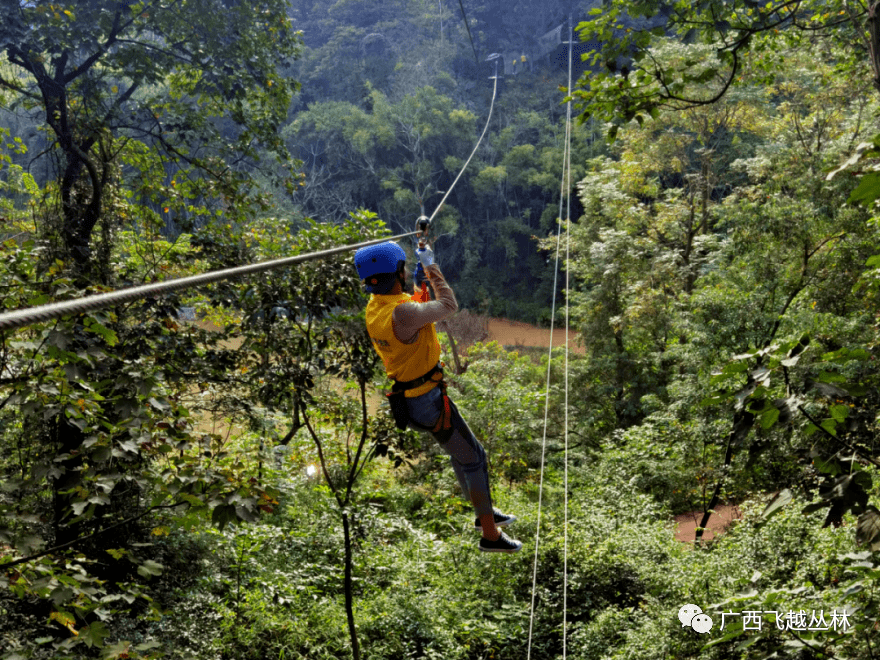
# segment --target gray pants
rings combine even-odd
[[[450,401],[452,416],[452,432],[448,439],[444,441],[444,434],[432,434],[451,459],[452,466],[465,498],[469,499],[473,506],[477,516],[493,514],[493,508],[489,485],[487,462],[485,451],[460,414],[454,403]],[[435,387],[424,395],[406,399],[411,425],[415,430],[426,431],[434,427],[443,411],[443,399],[441,387]]]

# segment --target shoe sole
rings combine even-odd
[[[496,523],[496,527],[506,527],[512,523],[516,520],[516,516],[513,515],[504,521]],[[474,528],[476,530],[482,530],[482,526],[475,523]]]
[[[521,543],[514,548],[507,549],[497,548],[486,548],[482,546],[479,546],[480,551],[486,552],[505,553],[514,553],[519,551],[523,548]]]

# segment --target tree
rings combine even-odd
[[[264,148],[283,158],[286,153],[277,133],[297,84],[278,72],[297,52],[298,36],[286,15],[286,4],[280,0],[239,1],[197,0],[128,2],[82,0],[63,6],[43,1],[2,0],[0,8],[5,19],[0,27],[0,44],[9,64],[0,75],[0,85],[16,102],[41,112],[62,155],[58,181],[62,213],[60,232],[68,255],[82,267],[91,261],[90,238],[104,216],[113,165],[127,140],[140,139],[165,154],[170,166],[187,168],[189,176],[201,181],[202,195],[240,202],[247,189],[248,171]]]
[[[824,473],[836,478],[844,468],[827,457],[856,442],[864,430],[861,421],[876,403],[855,396],[877,377],[861,347],[872,338],[870,306],[859,284],[877,241],[864,212],[845,203],[853,184],[842,177],[826,183],[824,174],[872,130],[865,121],[877,104],[867,88],[857,95],[836,66],[793,48],[778,51],[787,68],[773,72],[774,84],[768,86],[765,74],[746,76],[740,85],[714,104],[669,113],[621,128],[614,148],[615,159],[596,160],[580,187],[586,215],[572,230],[572,273],[579,283],[570,294],[597,377],[611,393],[626,393],[631,408],[618,407],[618,424],[638,423],[644,414],[667,421],[704,447],[701,461],[705,486],[712,471],[715,489],[705,488],[703,525],[731,481],[769,489],[785,465],[809,466],[812,449],[832,463]],[[848,508],[868,516],[863,488],[870,480],[864,476],[835,485],[831,477],[820,488],[832,522]],[[850,438],[801,439],[820,428],[832,431],[850,415],[854,429]],[[733,415],[719,435],[717,415],[707,415],[704,408],[728,403]],[[746,455],[749,470],[732,477],[733,456]],[[818,422],[800,434],[808,415]]]
[[[279,443],[286,444],[302,429],[314,444],[322,475],[336,503],[343,528],[344,548],[343,566],[345,607],[353,657],[358,660],[361,656],[354,616],[354,524],[358,502],[357,483],[369,461],[376,456],[395,458],[394,446],[404,434],[397,433],[387,413],[374,417],[368,414],[368,390],[380,360],[370,341],[360,308],[364,298],[363,286],[352,266],[350,253],[307,263],[291,270],[267,273],[240,291],[243,319],[239,329],[243,342],[237,353],[241,376],[234,394],[240,399],[242,390],[249,391],[246,404],[252,416],[271,412],[289,419]],[[263,258],[292,251],[313,252],[380,236],[388,231],[372,212],[360,211],[351,214],[345,226],[311,224],[296,235],[296,246],[289,245],[289,235],[279,223],[271,223],[256,235],[255,251]],[[321,397],[315,396],[316,385],[329,377],[338,378],[357,391],[355,396],[327,394]]]
[[[418,215],[430,215],[433,210],[431,203],[439,203],[442,184],[452,182],[460,165],[454,156],[465,151],[472,138],[475,117],[472,113],[456,108],[451,100],[430,87],[424,87],[394,103],[378,90],[371,90],[365,101],[367,109],[346,103],[333,101],[315,104],[299,115],[285,133],[291,141],[291,150],[298,148],[314,177],[294,199],[305,205],[304,210],[309,213],[340,211],[340,201],[353,202],[366,207],[383,209],[390,225],[407,232]],[[450,206],[436,218],[440,232],[454,234],[457,228],[456,211]],[[323,189],[314,189],[321,183]]]
[[[577,28],[581,41],[599,42],[600,46],[589,59],[593,68],[582,76],[572,93],[579,99],[582,119],[589,117],[610,122],[610,136],[631,120],[641,121],[663,109],[679,109],[714,104],[739,82],[745,70],[757,67],[774,77],[768,66],[778,58],[776,51],[785,43],[797,50],[826,51],[832,41],[843,48],[837,59],[842,68],[861,72],[853,84],[864,86],[869,81],[868,65],[873,68],[872,85],[880,92],[880,33],[876,2],[853,3],[842,0],[776,0],[766,3],[749,0],[740,3],[723,0],[705,0],[697,3],[650,0],[614,1],[590,12],[595,17],[580,23]],[[655,48],[668,40],[676,45],[677,53],[662,55]],[[858,59],[864,50],[869,53],[869,63]]]

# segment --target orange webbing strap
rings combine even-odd
[[[430,296],[427,287],[427,283],[423,281],[421,285],[421,291],[415,293],[411,298],[412,301],[422,303],[430,301]]]
[[[443,410],[435,426],[431,430],[432,433],[449,432],[452,427],[452,417],[450,401],[447,393],[447,389],[442,372],[438,372],[433,379],[439,381],[439,386],[443,394]]]

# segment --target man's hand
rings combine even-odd
[[[434,255],[430,247],[421,247],[416,250],[416,253],[423,268],[426,269],[434,263],[433,259]]]
[[[425,281],[426,275],[421,263],[417,263],[414,273],[414,282],[417,289],[420,288],[422,281]]]

